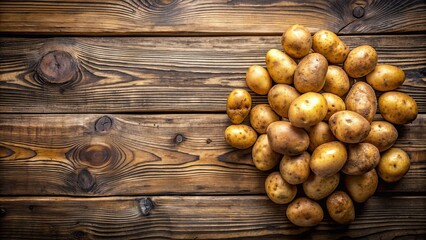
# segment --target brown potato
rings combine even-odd
[[[250,67],[249,68],[246,73],[246,82],[248,87],[254,92],[260,95],[266,95],[269,91],[272,86],[272,80],[269,74],[266,69],[258,65],[254,65]]]
[[[277,49],[270,49],[266,55],[266,64],[270,77],[277,83],[293,84],[293,78],[297,65],[295,61],[289,56],[283,52]]]
[[[288,116],[288,110],[291,104],[296,98],[300,96],[296,89],[291,86],[284,84],[277,84],[271,88],[268,94],[268,100],[269,104],[274,111],[279,115],[282,117],[287,118]]]
[[[274,151],[282,154],[295,155],[301,154],[308,148],[309,144],[309,137],[307,133],[302,129],[292,126],[291,123],[284,121],[279,121],[271,123],[268,127],[267,130],[268,139],[271,145],[271,147]]]
[[[373,47],[367,45],[363,45],[355,48],[350,52],[344,64],[344,69],[349,76],[355,78],[360,78],[365,76],[374,70],[377,64],[378,58],[376,51]]]
[[[394,124],[405,124],[409,123],[413,121],[417,118],[418,110],[416,101],[413,98],[406,94],[401,92],[391,91],[392,92],[387,92],[383,94],[379,97],[379,104],[378,104],[380,112],[384,119]]]
[[[297,90],[302,93],[313,92],[319,92],[323,87],[325,83],[325,79],[328,67],[327,59],[319,53],[311,53],[302,59],[297,66],[294,75],[294,85]]]
[[[266,130],[270,123],[281,120],[277,114],[276,114],[268,104],[259,104],[252,108],[251,112],[250,113],[250,123],[253,128],[259,133],[262,134],[266,133]]]
[[[354,205],[349,195],[342,191],[336,191],[331,195],[327,198],[326,205],[329,214],[331,218],[335,221],[340,224],[348,224],[352,222],[355,218],[355,212]]]
[[[332,176],[340,171],[345,164],[347,160],[348,155],[345,146],[341,142],[337,141],[325,143],[316,148],[312,154],[310,165],[311,170],[317,175],[324,177]]]
[[[310,141],[309,148],[310,151],[314,151],[319,145],[329,142],[335,141],[336,139],[332,132],[331,131],[329,125],[325,122],[319,122],[319,123],[311,127],[310,128],[308,133]]]
[[[309,30],[302,25],[296,24],[287,29],[287,31],[283,34],[282,39],[282,46],[285,52],[290,56],[294,58],[301,58],[309,54],[310,50],[312,46],[312,38]]]
[[[288,119],[294,126],[302,128],[312,126],[318,123],[323,120],[327,113],[327,103],[324,97],[318,93],[310,92],[301,95],[292,102],[289,109],[288,114]]]
[[[329,93],[332,93],[339,96],[340,97],[344,96],[349,90],[351,85],[348,75],[346,73],[341,67],[333,65],[329,65],[328,68],[323,89],[322,90]]]
[[[290,204],[288,206],[286,211],[286,215],[290,222],[298,226],[303,227],[312,227],[317,225],[323,220],[324,214],[322,209],[320,205],[314,201],[304,197],[302,197],[295,200]]]
[[[257,134],[255,130],[249,126],[240,124],[241,125],[231,125],[226,128],[225,133],[225,139],[227,143],[233,147],[240,149],[245,149],[249,148],[256,142],[257,138]]]
[[[267,171],[273,168],[277,165],[281,158],[281,154],[274,152],[271,148],[266,134],[261,134],[258,138],[252,149],[252,155],[253,163],[255,164],[256,168],[262,171]]]
[[[292,201],[296,195],[297,191],[297,187],[288,183],[284,180],[279,172],[272,172],[266,179],[265,183],[265,187],[267,195],[274,203],[281,204],[286,204]]]
[[[346,97],[345,101],[346,109],[352,111],[356,112],[365,118],[371,123],[373,120],[377,110],[377,99],[374,91],[372,87],[368,84],[364,82],[356,82],[352,87]]]
[[[375,90],[382,91],[390,91],[394,90],[403,84],[405,80],[405,75],[403,70],[393,65],[382,64],[376,66],[374,70],[366,76],[366,80]]]
[[[314,200],[319,200],[324,198],[331,194],[337,187],[339,184],[340,178],[340,174],[338,173],[328,177],[322,177],[317,175],[313,173],[311,173],[311,174],[308,178],[303,184],[303,189],[306,195],[310,198]]]
[[[325,57],[330,63],[337,64],[343,63],[347,57],[349,52],[349,47],[344,44],[336,34],[330,31],[326,30],[321,30],[314,34],[312,41],[313,43],[313,48],[315,52],[319,53],[325,56]]]
[[[234,89],[229,95],[227,99],[226,110],[228,117],[230,118],[231,122],[235,124],[239,124],[243,122],[244,120],[248,115],[251,109],[251,107],[252,101],[251,96],[246,90],[242,89]]]
[[[392,147],[396,141],[398,137],[398,132],[396,128],[390,123],[385,121],[373,121],[371,124],[371,129],[368,136],[367,137],[364,141],[365,142],[370,143],[377,147],[380,152],[382,152]]]
[[[344,182],[346,188],[348,192],[351,197],[355,202],[362,203],[368,200],[375,192],[377,188],[378,184],[378,177],[375,169],[373,169],[365,174],[359,175],[346,175]]]
[[[373,145],[369,143],[359,143],[357,144],[352,144],[348,146],[348,157],[346,163],[342,168],[342,172],[348,175],[361,175],[365,173],[370,171],[376,167],[380,160],[380,153],[378,149]]]
[[[324,119],[326,121],[328,121],[331,116],[336,112],[346,110],[346,106],[344,101],[337,95],[330,93],[322,93],[322,94],[325,99],[327,103],[327,113]]]
[[[395,182],[400,180],[408,171],[410,167],[410,158],[408,154],[403,150],[399,148],[392,148],[385,152],[384,152],[380,160],[380,162],[377,168],[379,176],[386,182]]]
[[[309,164],[310,156],[308,152],[303,152],[301,155],[291,156],[285,154],[280,163],[280,172],[283,178],[289,183],[294,185],[302,183],[306,181],[309,176],[310,172]]]
[[[358,143],[363,141],[368,135],[370,131],[370,123],[366,119],[356,112],[346,110],[344,111],[340,111],[332,115],[329,120],[329,125],[331,130],[336,138],[341,141],[347,143]]]

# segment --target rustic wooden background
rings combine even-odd
[[[426,239],[426,2],[422,0],[329,0],[325,1],[235,0],[137,0],[47,1],[0,1],[0,239],[137,239],[144,238],[199,239],[230,239],[234,238],[267,239]],[[377,193],[365,205],[357,205],[356,221],[347,227],[337,225],[327,217],[316,229],[299,228],[289,223],[284,214],[285,206],[274,205],[265,195],[262,183],[267,175],[254,168],[248,151],[236,151],[225,144],[222,133],[229,122],[224,110],[227,94],[235,87],[245,87],[245,71],[252,64],[264,64],[264,55],[269,48],[280,48],[280,36],[287,27],[296,23],[304,24],[313,32],[326,28],[338,33],[350,47],[368,43],[377,49],[380,63],[394,64],[405,70],[407,80],[400,90],[414,96],[419,106],[419,117],[411,124],[398,127],[400,138],[395,145],[409,152],[412,162],[411,169],[403,180],[396,184],[380,183]],[[263,97],[254,96],[254,103],[266,102]]]

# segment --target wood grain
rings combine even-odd
[[[264,55],[271,48],[280,48],[280,37],[212,37],[190,38],[149,38],[0,38],[0,107],[2,112],[53,113],[102,112],[224,112],[227,95],[235,88],[246,88],[245,73],[249,66],[256,64],[264,65]],[[343,37],[342,39],[352,47],[368,43],[377,49],[380,63],[393,64],[400,67],[406,72],[407,80],[399,90],[409,94],[417,100],[420,113],[426,113],[426,48],[425,35],[393,36],[373,36]],[[254,103],[266,103],[266,97],[256,95],[252,92]]]
[[[348,238],[353,239],[393,239],[410,236],[414,238],[421,239],[426,236],[426,197],[373,197],[362,206],[358,206],[355,221],[347,227],[335,224],[327,215],[321,224],[314,228],[300,228],[293,225],[288,221],[284,213],[287,206],[274,204],[265,196],[198,196],[194,197],[166,196],[155,196],[148,199],[144,197],[82,198],[44,197],[0,198],[0,206],[4,213],[0,218],[0,238],[5,239],[149,239],[232,239],[238,238],[263,239],[311,239],[324,240]],[[150,210],[148,215],[142,214],[148,205]]]
[[[0,195],[90,195],[95,196],[163,194],[236,194],[264,194],[264,181],[267,175],[257,170],[252,164],[250,150],[235,150],[224,142],[223,131],[230,122],[225,114],[119,115],[107,115],[112,122],[99,129],[98,119],[102,119],[103,115],[84,114],[84,115],[3,114],[0,119]],[[400,138],[395,145],[407,150],[411,157],[412,164],[409,173],[397,184],[380,183],[379,192],[426,192],[426,141],[426,115],[422,114],[414,123],[400,128]]]

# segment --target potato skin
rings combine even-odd
[[[341,142],[337,141],[325,143],[317,147],[312,154],[310,165],[311,170],[317,175],[324,177],[328,177],[333,175],[339,172],[345,164],[347,160],[348,156],[345,146]]]
[[[256,168],[262,171],[267,171],[273,168],[277,165],[281,158],[281,154],[274,152],[271,148],[266,134],[261,134],[258,138],[252,149],[252,155],[253,163],[255,164]]]
[[[313,92],[319,92],[323,87],[325,83],[325,79],[328,67],[328,63],[326,58],[322,55],[318,53],[311,53],[302,59],[297,66],[294,75],[294,85],[297,90],[302,93]]]
[[[315,52],[319,53],[325,56],[325,57],[330,63],[337,64],[343,63],[347,57],[349,52],[349,47],[341,41],[339,37],[334,33],[330,31],[326,30],[321,30],[314,34],[312,41],[313,48]]]
[[[368,84],[364,82],[356,82],[352,87],[346,97],[345,100],[346,109],[352,111],[357,112],[365,118],[371,123],[373,120],[377,110],[377,99],[374,91],[372,87]]]
[[[273,80],[277,83],[292,84],[294,75],[297,65],[295,61],[289,56],[283,52],[277,49],[270,49],[266,55],[266,64],[269,74]]]
[[[251,109],[251,107],[252,101],[251,96],[246,90],[242,89],[234,89],[228,96],[227,100],[226,109],[227,114],[233,124],[239,124],[243,122],[244,120],[248,115]]]
[[[403,150],[399,148],[392,148],[383,153],[380,162],[377,168],[378,173],[381,179],[387,182],[396,182],[400,180],[408,171],[410,167],[410,158],[408,154]]]
[[[306,181],[310,174],[310,166],[309,168],[310,157],[309,153],[305,151],[300,155],[292,156],[284,155],[280,163],[280,172],[285,181],[289,183],[294,185],[302,183]]]
[[[281,204],[286,204],[292,201],[295,197],[297,193],[297,187],[288,183],[284,180],[279,172],[273,172],[266,178],[265,185],[266,192],[268,196],[274,203]]]
[[[271,123],[268,127],[267,130],[268,139],[272,149],[276,152],[283,154],[294,155],[302,154],[309,146],[309,137],[307,133],[302,129],[292,126],[290,122],[280,121]]]
[[[303,227],[312,227],[317,225],[323,220],[324,214],[322,209],[320,205],[314,201],[304,197],[300,197],[289,204],[286,211],[286,215],[290,222],[298,226]]]
[[[335,141],[336,139],[332,132],[331,131],[329,126],[328,123],[324,122],[319,122],[319,123],[311,127],[310,128],[308,133],[310,141],[309,148],[310,151],[314,151],[317,147],[324,143]]]
[[[294,87],[284,84],[275,84],[270,90],[268,94],[268,100],[269,104],[274,111],[279,115],[282,117],[287,118],[288,116],[288,111],[291,104],[296,98],[300,96],[300,95]]]
[[[307,55],[310,51],[312,47],[312,38],[310,33],[308,29],[302,25],[296,24],[287,29],[287,31],[283,34],[281,43],[284,50],[288,55],[294,58],[301,58]]]
[[[331,194],[337,187],[339,184],[340,178],[340,174],[338,173],[328,177],[322,177],[317,175],[313,173],[311,173],[311,174],[308,178],[303,184],[303,189],[306,195],[310,198],[314,200],[319,200],[324,198]]]
[[[324,86],[322,90],[329,93],[332,93],[341,97],[346,94],[349,90],[351,85],[348,75],[346,73],[341,67],[333,65],[329,65],[327,71]]]
[[[368,143],[360,143],[356,144],[352,144],[348,146],[348,157],[346,163],[342,168],[342,172],[348,175],[361,175],[372,170],[379,164],[380,158],[380,153],[377,147],[372,144]]]
[[[251,112],[250,113],[250,123],[253,128],[259,133],[262,134],[266,133],[266,130],[270,123],[281,120],[277,114],[276,114],[268,104],[259,104],[252,108]]]
[[[245,149],[249,148],[256,142],[257,138],[257,134],[254,129],[249,126],[241,124],[239,125],[231,125],[226,128],[225,133],[225,139],[227,143],[233,147],[240,149]]]
[[[351,197],[355,202],[362,203],[368,200],[375,192],[377,188],[378,184],[378,177],[375,169],[373,169],[365,174],[359,175],[346,175],[344,182],[346,188],[348,192]]]
[[[331,195],[327,198],[326,205],[329,214],[331,218],[335,221],[340,224],[348,224],[352,222],[355,218],[355,212],[354,205],[349,195],[342,191],[336,191]]]
[[[379,98],[379,110],[384,119],[391,123],[396,124],[405,124],[409,123],[413,121],[417,118],[418,110],[416,101],[408,95],[401,92],[392,91],[382,94]]]
[[[301,95],[292,102],[289,109],[288,114],[288,119],[294,126],[302,128],[309,127],[314,125],[318,123],[324,119],[327,113],[327,103],[324,97],[318,93],[310,92]]]
[[[344,101],[337,95],[330,93],[322,93],[322,94],[326,101],[327,105],[327,113],[324,119],[326,121],[328,121],[331,116],[336,112],[346,110],[346,105]]]
[[[346,110],[344,111],[340,111],[332,115],[329,120],[329,125],[331,130],[336,138],[341,141],[347,143],[358,143],[363,141],[368,135],[371,129],[370,124],[366,119],[356,112]]]
[[[272,80],[269,74],[266,69],[258,65],[254,65],[250,67],[249,67],[246,73],[246,82],[248,87],[254,92],[260,95],[266,95],[272,86]]]
[[[405,74],[403,70],[395,66],[386,64],[381,64],[376,66],[374,70],[366,76],[366,80],[375,90],[382,91],[390,91],[394,90],[403,84],[405,80]]]
[[[377,54],[374,48],[368,45],[363,45],[353,49],[348,55],[347,59],[344,63],[344,69],[349,76],[355,78],[360,78],[365,76],[374,70],[377,64],[378,58]]]
[[[398,132],[396,128],[390,123],[386,121],[373,121],[371,124],[371,129],[368,136],[367,137],[364,141],[364,142],[373,144],[373,145],[377,147],[380,152],[382,152],[392,147],[396,141],[398,137]]]

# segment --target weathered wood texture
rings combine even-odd
[[[259,171],[252,164],[250,150],[235,150],[224,142],[223,131],[230,122],[225,114],[125,115],[109,115],[112,122],[104,118],[99,119],[102,115],[6,115],[0,117],[0,195],[96,195],[100,196],[121,195],[172,194],[263,194],[266,174]],[[408,174],[397,184],[380,183],[379,192],[426,192],[426,141],[426,115],[422,114],[414,123],[400,127],[400,137],[396,144],[409,152],[413,164]]]
[[[245,72],[249,66],[256,64],[265,65],[264,56],[270,48],[280,48],[280,37],[222,37],[176,38],[159,37],[159,38],[6,38],[0,39],[0,107],[2,112],[25,112],[29,113],[52,112],[62,113],[91,112],[192,112],[196,111],[211,112],[224,112],[227,95],[234,87],[247,88],[245,82]],[[410,94],[417,100],[420,112],[426,113],[426,78],[426,35],[394,36],[375,36],[341,37],[352,47],[368,43],[377,49],[380,63],[394,64],[405,70],[407,80],[399,90]],[[267,98],[263,96],[253,96],[255,103],[265,103]]]
[[[359,207],[355,221],[347,227],[338,226],[326,216],[323,222],[313,229],[296,227],[289,222],[285,216],[285,205],[278,205],[273,203],[265,196],[248,196],[240,197],[236,196],[196,197],[163,196],[161,197],[152,197],[150,201],[143,197],[85,198],[47,198],[43,197],[31,198],[0,198],[0,207],[3,211],[0,220],[0,235],[5,239],[156,239],[164,238],[171,239],[229,239],[246,237],[252,239],[311,239],[322,240],[345,239],[404,239],[423,239],[426,235],[426,197],[373,197],[364,205]],[[151,208],[148,216],[142,214]]]

